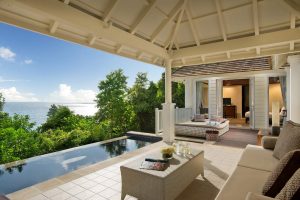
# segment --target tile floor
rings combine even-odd
[[[139,155],[117,163],[100,170],[88,174],[60,185],[55,186],[51,189],[42,191],[37,188],[36,189],[27,199],[34,200],[86,200],[84,199],[92,200],[119,200],[121,195],[121,177],[119,167],[123,164],[143,155],[145,153]],[[189,145],[201,148],[205,151],[205,180],[200,176],[176,199],[195,199],[199,198],[199,195],[205,199],[214,199],[220,189],[228,177],[233,171],[238,160],[239,159],[243,149],[239,148],[219,146],[211,144],[202,144],[192,143]],[[8,196],[13,200],[14,199],[18,200],[23,198],[21,194],[16,195],[12,194]],[[132,200],[136,198],[128,196],[127,195],[126,200]]]

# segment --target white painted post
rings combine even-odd
[[[269,124],[269,77],[267,76],[255,76],[254,81],[254,89],[255,87],[254,94],[254,116],[255,114],[254,121],[255,129],[264,129],[268,128]]]
[[[293,55],[295,56],[290,56],[288,57],[288,61],[290,65],[289,73],[286,75],[289,75],[289,84],[287,87],[288,91],[289,90],[288,94],[290,95],[289,102],[289,107],[288,111],[289,119],[297,123],[300,123],[300,94],[299,90],[300,80],[300,55]]]
[[[174,140],[175,136],[174,117],[174,111],[175,105],[176,104],[172,103],[172,88],[171,65],[172,61],[170,59],[166,59],[165,62],[165,102],[163,105],[163,141],[170,143],[172,143]]]
[[[159,120],[160,122],[159,115],[159,109],[157,108],[155,108],[155,134],[158,135],[159,133]]]

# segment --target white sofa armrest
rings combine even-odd
[[[275,200],[275,198],[268,197],[260,194],[249,192],[246,197],[245,200]]]

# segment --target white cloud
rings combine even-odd
[[[0,76],[0,83],[9,82],[15,82],[18,80],[10,79],[4,79],[4,78]]]
[[[31,59],[27,59],[23,61],[25,62],[23,63],[28,64],[32,64],[33,61]]]
[[[31,93],[23,93],[17,90],[16,87],[12,87],[8,88],[0,89],[0,93],[2,93],[5,98],[6,101],[21,102],[34,102],[39,101],[38,98],[35,97],[35,94]]]
[[[72,91],[72,87],[66,84],[60,84],[59,87],[59,89],[50,94],[49,101],[52,102],[72,103],[87,103],[94,102],[95,96],[96,98],[96,93],[92,90],[85,90],[81,89],[76,91]]]
[[[5,60],[10,61],[14,61],[16,54],[9,49],[10,48],[0,47],[0,57]]]
[[[0,76],[0,83],[9,82],[22,82],[29,81],[29,80],[15,79],[6,79]]]

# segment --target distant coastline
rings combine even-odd
[[[97,112],[96,103],[74,103],[52,102],[6,102],[4,106],[4,112],[6,112],[10,114],[11,115],[15,114],[28,115],[30,116],[31,121],[36,123],[36,126],[38,126],[45,122],[47,118],[47,114],[51,105],[53,104],[66,106],[70,108],[76,114],[87,116],[91,116],[95,114]]]

